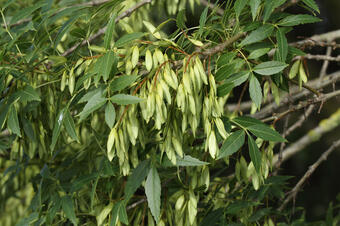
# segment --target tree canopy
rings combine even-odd
[[[289,144],[286,136],[300,124],[284,125],[280,124],[290,113],[308,109],[306,113],[317,110],[317,106],[340,94],[339,90],[323,92],[323,88],[335,83],[340,73],[324,74],[311,82],[305,59],[335,61],[335,57],[309,54],[303,50],[310,45],[337,47],[332,41],[340,37],[338,31],[293,43],[288,42],[287,36],[296,26],[319,22],[319,9],[314,0],[244,0],[211,2],[192,0],[132,0],[56,1],[50,0],[32,1],[0,0],[2,23],[0,30],[0,127],[0,169],[2,176],[0,180],[0,225],[221,225],[284,225],[305,223],[303,212],[290,204],[307,178],[340,143],[336,141],[309,170],[292,191],[286,186],[290,177],[279,173],[281,163],[340,124],[340,112],[336,111],[300,140]],[[324,225],[337,225],[340,215],[333,215],[340,205],[330,204]],[[306,10],[304,14],[287,13],[286,8],[296,5]],[[200,16],[196,25],[189,24],[187,19],[198,11]]]

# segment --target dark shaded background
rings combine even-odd
[[[306,219],[309,221],[320,220],[324,218],[330,202],[335,202],[338,194],[340,194],[340,151],[338,147],[329,157],[327,161],[323,162],[312,176],[303,187],[303,192],[299,193],[296,202],[296,206],[304,207],[306,211]],[[291,187],[295,185],[308,169],[308,167],[316,161],[325,150],[336,140],[340,139],[340,127],[322,136],[321,140],[310,145],[304,150],[282,165],[281,174],[291,175],[295,176],[291,181]],[[290,34],[289,40],[292,41],[296,40],[296,37],[309,37],[315,34],[319,34],[340,29],[340,0],[317,0],[321,13],[319,16],[323,21],[319,23],[310,25],[300,26],[293,30]],[[333,98],[324,105],[320,113],[314,112],[306,122],[303,127],[293,133],[287,140],[293,141],[304,135],[304,134],[318,125],[321,120],[326,118],[337,110],[340,106],[340,99]],[[318,76],[322,63],[317,61],[308,61],[309,68],[311,77],[314,78]],[[331,73],[340,70],[340,63],[330,63],[327,73]],[[307,52],[314,54],[325,54],[327,48],[314,48]],[[290,12],[298,13],[304,12],[296,7],[289,9]],[[336,56],[340,54],[339,50],[332,51],[332,56]],[[292,122],[298,115],[291,117]]]

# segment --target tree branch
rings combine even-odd
[[[319,55],[305,54],[307,55],[295,57],[294,60],[305,58],[306,59],[310,59],[319,61],[320,60],[327,61],[331,61],[340,62],[340,55],[336,57],[334,57],[326,55]]]
[[[282,162],[286,161],[287,160],[294,155],[301,151],[310,144],[317,141],[326,133],[334,129],[340,125],[340,108],[328,118],[321,121],[317,127],[313,129],[308,132],[302,137],[284,150],[282,154]],[[277,167],[278,159],[278,155],[274,155],[272,162],[275,167]]]
[[[78,47],[86,45],[86,44],[91,42],[102,35],[105,34],[107,27],[106,25],[105,27],[101,28],[98,32],[88,38],[88,39],[76,44],[70,48],[66,50],[63,54],[60,55],[64,56],[67,56],[76,50]],[[139,8],[147,4],[151,3],[152,0],[143,0],[132,7],[128,9],[121,14],[115,19],[115,23],[117,23],[122,19],[128,17],[135,11]]]
[[[320,157],[314,164],[310,166],[308,170],[295,186],[288,194],[289,194],[282,204],[278,209],[278,211],[282,211],[291,200],[295,198],[297,194],[301,189],[302,186],[306,181],[315,171],[318,167],[323,161],[327,160],[327,158],[339,145],[340,147],[340,140],[339,140],[335,142],[334,142],[332,146],[320,156]]]
[[[239,33],[228,39],[224,42],[215,46],[215,47],[208,49],[204,50],[201,54],[210,56],[222,51],[227,47],[235,42],[246,35],[246,32],[241,32],[243,33]]]
[[[320,102],[325,102],[334,97],[340,95],[340,90],[338,90],[333,92],[321,95],[321,96],[316,98],[312,98],[308,100],[302,102],[295,106],[290,107],[289,109],[283,112],[272,116],[264,119],[261,121],[266,122],[273,121],[273,120],[277,121],[281,119],[286,116],[286,115],[291,113],[302,109],[310,105],[313,105]]]

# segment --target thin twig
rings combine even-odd
[[[340,140],[337,140],[339,141],[334,142],[332,146],[320,156],[320,157],[314,164],[310,166],[306,173],[304,175],[295,186],[288,194],[289,194],[278,209],[278,211],[282,211],[291,200],[296,198],[297,193],[301,190],[302,186],[306,181],[315,171],[318,167],[323,161],[327,160],[327,158],[339,145],[340,147]]]
[[[246,35],[246,32],[241,32],[243,33],[239,33],[226,40],[226,41],[220,44],[219,44],[212,48],[204,50],[201,54],[210,56],[222,51],[227,47],[229,46],[238,40]]]
[[[271,114],[273,110],[276,110],[281,107],[286,105],[290,102],[299,100],[301,98],[306,96],[310,94],[311,93],[307,90],[301,92],[299,88],[297,87],[291,91],[289,96],[289,94],[285,95],[287,96],[282,97],[280,104],[278,105],[274,102],[269,104],[264,107],[258,112],[251,116],[258,119],[262,119],[266,117]],[[339,71],[329,75],[322,80],[319,79],[319,78],[307,83],[309,87],[313,87],[317,90],[327,86],[336,82],[340,79],[340,71]]]
[[[286,148],[284,150],[282,154],[282,162],[286,161],[288,159],[301,151],[310,144],[315,142],[319,140],[324,134],[335,129],[336,128],[340,125],[340,108],[328,118],[323,120],[322,121],[317,127],[309,131],[302,137],[296,141]],[[272,162],[275,167],[277,166],[278,160],[278,155],[274,155]]]
[[[293,131],[302,126],[302,125],[307,119],[311,114],[312,113],[314,108],[315,108],[315,105],[310,105],[307,109],[303,115],[301,115],[301,116],[298,121],[297,121],[284,132],[283,136],[286,137],[292,133]]]
[[[104,27],[98,30],[98,32],[88,38],[88,39],[76,44],[70,48],[65,51],[62,55],[63,56],[67,56],[76,50],[78,47],[86,45],[104,34],[105,34],[106,30],[107,30],[107,26]],[[135,11],[139,8],[147,4],[151,3],[152,0],[143,0],[132,7],[128,9],[121,14],[115,19],[115,23],[117,23],[122,19],[126,17],[128,17]]]
[[[300,44],[294,43],[290,44],[291,46],[298,47],[303,49],[307,47],[312,47],[316,46],[325,47],[332,47],[330,48],[335,49],[340,48],[340,44],[338,44],[335,42],[331,42],[317,41],[310,39],[306,39],[305,42],[304,42]]]
[[[302,84],[302,87],[308,90],[318,96],[322,95],[321,94],[321,93],[312,87],[306,84]],[[288,79],[289,81],[297,85],[298,85],[300,84],[296,81],[291,79]]]
[[[317,55],[307,54],[303,56],[298,56],[293,59],[293,60],[297,60],[302,58],[307,59],[320,61],[319,60],[325,61],[329,61],[340,62],[340,55],[336,57],[334,57],[326,55]]]
[[[143,198],[139,200],[126,207],[126,210],[128,210],[132,209],[141,204],[147,201],[147,199],[145,198]]]
[[[307,119],[313,111],[313,110],[315,107],[315,105],[310,105],[306,111],[304,113],[299,119],[299,120],[294,123],[293,125],[286,129],[284,131],[282,136],[285,138],[292,132],[298,128],[302,126],[302,125]],[[278,157],[278,161],[276,164],[276,169],[279,169],[283,161],[283,152],[285,147],[287,143],[283,143],[285,142],[281,143],[280,150]]]
[[[320,71],[320,80],[322,80],[326,74],[327,73],[327,69],[329,65],[329,60],[325,60],[323,63],[322,67]],[[327,47],[326,54],[326,56],[331,56],[332,51],[332,47]]]
[[[321,95],[321,96],[316,98],[312,98],[302,102],[295,106],[290,107],[289,109],[281,113],[269,117],[262,120],[264,122],[269,122],[274,120],[275,122],[281,119],[287,115],[291,113],[302,109],[312,104],[315,104],[321,102],[325,102],[334,97],[340,95],[340,90],[338,90],[333,92]]]

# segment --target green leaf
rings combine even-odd
[[[73,202],[70,196],[66,195],[67,196],[62,197],[62,207],[63,211],[68,219],[75,225],[77,225],[77,221],[74,208]]]
[[[251,117],[245,116],[240,116],[242,117],[238,117],[231,119],[231,123],[232,122],[241,126],[244,128],[246,128],[250,126],[259,124],[262,125],[267,125],[265,124],[261,121],[257,119]]]
[[[255,104],[258,109],[260,109],[261,104],[262,100],[262,91],[261,86],[257,78],[252,74],[250,76],[249,86],[249,90],[250,96],[252,100]]]
[[[276,33],[276,37],[278,46],[280,61],[285,62],[287,57],[288,51],[288,42],[286,37],[285,34],[282,29],[278,28],[277,32]]]
[[[115,114],[115,109],[111,102],[109,100],[107,104],[106,103],[105,114],[105,121],[109,127],[111,130],[115,122],[116,112]]]
[[[215,75],[215,80],[217,81],[221,81],[227,78],[232,74],[235,72],[235,64],[228,64],[226,65],[225,65],[218,69]]]
[[[115,20],[117,16],[116,12],[115,14],[114,12],[111,17],[107,26],[107,31],[106,29],[104,40],[104,47],[107,49],[111,48],[110,47],[111,42],[113,37],[113,35],[115,28]]]
[[[258,9],[260,5],[261,1],[262,0],[251,0],[247,3],[250,5],[252,16],[253,21],[254,21],[257,15]]]
[[[183,158],[177,157],[176,160],[176,166],[201,166],[209,164],[208,162],[201,161],[195,158],[190,156],[191,155],[184,155],[184,157]]]
[[[143,23],[145,26],[154,37],[158,39],[161,39],[161,35],[160,34],[153,24],[147,21],[143,20]]]
[[[37,142],[36,138],[36,134],[35,133],[31,122],[24,117],[22,119],[23,128],[26,135],[31,141],[35,143],[36,142]]]
[[[186,18],[186,11],[187,10],[183,9],[179,11],[176,18],[176,23],[177,27],[181,29],[185,29],[186,28],[185,24]]]
[[[107,217],[111,211],[113,207],[113,203],[111,201],[108,205],[101,209],[100,213],[96,216],[97,224],[98,225],[105,225],[103,224]]]
[[[20,226],[35,225],[33,224],[39,220],[39,213],[35,212],[34,212],[29,215],[29,216],[22,219],[14,226]]]
[[[112,102],[120,105],[124,105],[135,104],[140,102],[144,100],[135,96],[124,94],[117,94],[113,96],[110,99]]]
[[[219,159],[230,156],[231,155],[237,151],[243,146],[245,139],[245,132],[242,130],[238,130],[234,132],[224,141],[224,142],[220,150],[220,155],[219,153],[218,159]]]
[[[11,105],[12,104],[9,104],[3,105],[1,102],[0,107],[0,129],[2,129],[5,123],[9,109]]]
[[[116,57],[114,52],[112,51],[108,51],[105,55],[98,60],[96,64],[98,64],[97,69],[98,67],[98,73],[101,74],[105,82],[110,76],[110,73]]]
[[[290,70],[289,75],[288,74],[289,79],[293,79],[298,73],[300,65],[300,60],[296,60],[293,64]]]
[[[135,192],[147,176],[149,171],[150,166],[150,162],[147,160],[145,160],[142,162],[134,169],[132,173],[128,178],[124,191],[126,200],[130,199],[131,197]]]
[[[160,215],[160,210],[161,202],[160,197],[161,199],[161,182],[157,171],[155,167],[152,167],[149,172],[145,185],[145,192],[147,197],[148,205],[153,216],[156,222],[157,223],[158,223]]]
[[[56,117],[54,126],[52,136],[52,141],[50,147],[51,151],[53,151],[55,146],[61,130],[61,128],[63,124],[66,109],[65,108],[61,110],[60,111],[57,117]]]
[[[10,131],[15,134],[21,137],[20,128],[19,124],[18,115],[16,109],[14,105],[12,105],[9,110],[7,125]]]
[[[81,98],[78,102],[81,103],[88,102],[93,96],[98,95],[104,96],[105,92],[105,86],[99,86],[99,87],[89,91],[87,91],[87,93],[83,96]]]
[[[256,136],[264,140],[268,141],[285,142],[286,140],[276,131],[271,128],[267,125],[259,124],[255,124],[257,125],[252,125],[246,128],[250,131]]]
[[[319,7],[318,6],[314,0],[302,0],[302,2],[312,9],[319,13],[320,13]]]
[[[242,71],[231,75],[230,77],[225,80],[225,83],[232,83],[234,87],[238,86],[245,82],[248,78],[250,73],[248,72],[250,71]]]
[[[271,49],[272,48],[259,48],[261,49],[257,49],[253,51],[252,51],[248,57],[248,59],[256,59],[268,53]]]
[[[83,120],[94,111],[98,109],[104,105],[106,101],[106,98],[104,98],[101,92],[97,92],[96,94],[91,97],[80,114],[79,114],[81,122]]]
[[[226,95],[231,92],[234,87],[234,83],[225,83],[217,87],[217,96],[222,97]]]
[[[278,25],[283,26],[294,26],[302,24],[311,23],[319,22],[322,20],[318,18],[311,15],[303,14],[299,14],[297,15],[293,15],[286,17],[280,21],[279,21]]]
[[[127,87],[136,81],[137,77],[136,75],[126,75],[122,76],[118,76],[120,77],[114,79],[110,85],[110,88],[112,92],[120,91]]]
[[[59,30],[54,41],[54,48],[56,48],[60,42],[62,38],[64,35],[76,21],[81,15],[82,14],[77,14],[73,16],[68,20],[67,20]]]
[[[242,11],[246,5],[248,0],[236,0],[236,2],[234,4],[234,9],[236,13],[236,16],[239,17]]]
[[[112,215],[110,223],[110,226],[115,226],[118,219],[123,223],[127,225],[129,224],[128,219],[128,218],[125,206],[124,200],[119,200],[114,206],[112,210]]]
[[[27,17],[32,15],[34,11],[35,11],[40,8],[46,4],[46,3],[42,1],[38,3],[37,3],[30,7],[26,7],[21,10],[18,11],[11,19],[10,24],[12,24],[18,22],[18,21],[23,19]]]
[[[78,143],[79,141],[75,128],[75,126],[74,121],[68,109],[65,110],[64,122],[63,122],[66,129],[66,130],[72,139],[77,141]]]
[[[18,96],[20,96],[20,101],[41,101],[39,94],[36,91],[32,86],[26,85],[22,90],[18,91]]]
[[[200,19],[199,23],[200,27],[198,33],[201,34],[202,34],[204,28],[206,23],[208,11],[208,7],[206,7],[202,13],[200,17]]]
[[[275,8],[276,8],[281,5],[285,2],[287,1],[285,0],[265,0],[264,8],[263,21],[266,22],[270,17]]]
[[[139,39],[144,36],[145,36],[145,34],[141,32],[134,32],[136,33],[127,34],[118,39],[115,44],[115,47],[119,48],[124,46],[129,43],[137,39]]]
[[[262,41],[263,40],[269,37],[272,33],[274,29],[274,27],[273,26],[269,24],[266,24],[251,32],[240,44],[240,46],[243,46],[251,44]]]
[[[276,61],[270,61],[262,63],[261,63],[256,66],[253,68],[254,72],[255,72],[262,75],[272,75],[280,72],[285,68],[288,66],[288,65],[282,62]]]
[[[74,181],[73,181],[71,186],[70,193],[72,193],[78,191],[83,187],[86,185],[89,185],[91,181],[96,179],[98,177],[99,173],[96,172],[94,173],[83,175],[79,177]]]
[[[261,164],[261,156],[262,158],[260,151],[257,146],[254,140],[251,136],[248,136],[248,144],[249,152],[251,160],[253,163],[255,168],[258,173],[260,172]]]

